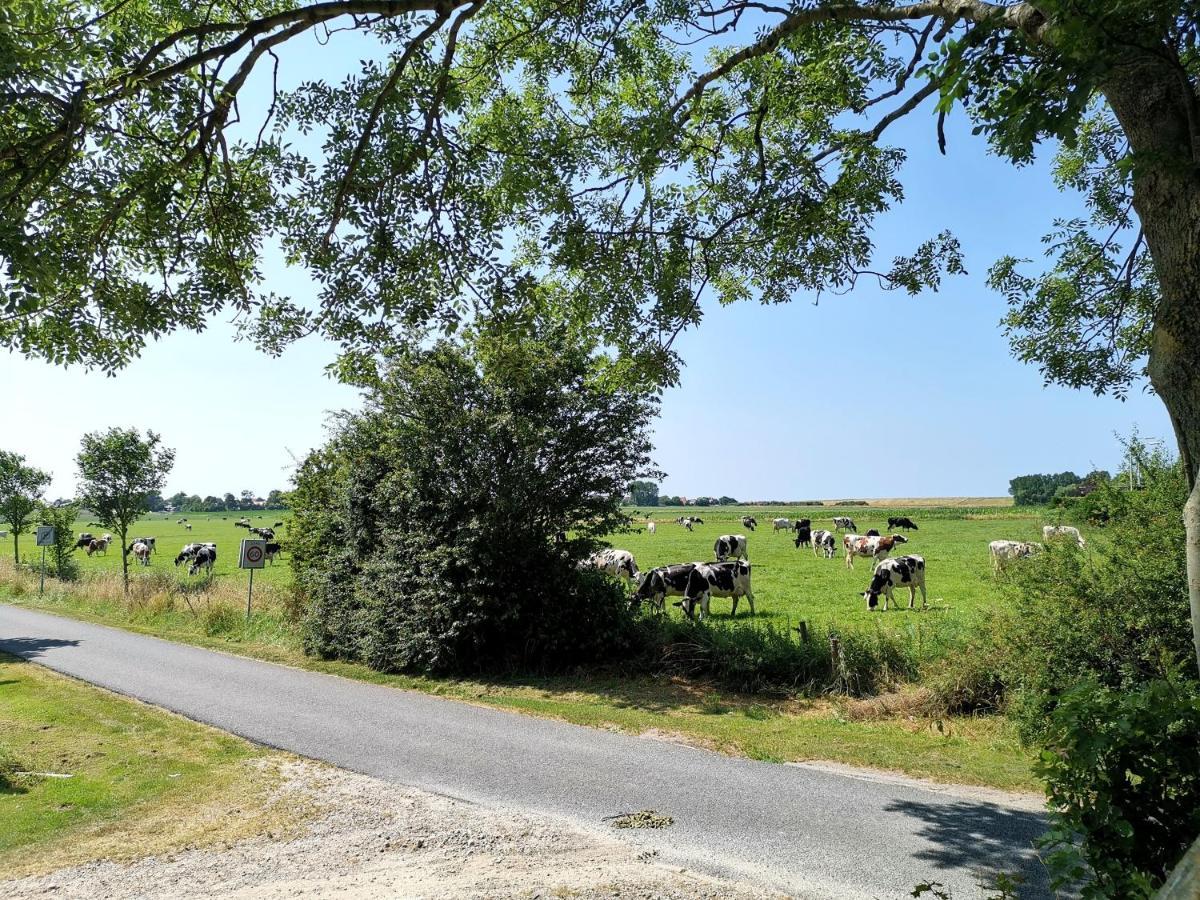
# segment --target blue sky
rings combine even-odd
[[[745,499],[1003,495],[1010,477],[1028,472],[1118,468],[1121,450],[1113,432],[1164,438],[1173,447],[1168,417],[1156,396],[1137,389],[1123,402],[1044,384],[1038,370],[1012,359],[999,326],[1005,301],[985,286],[986,268],[1005,252],[1041,260],[1041,238],[1055,217],[1081,213],[1079,198],[1057,192],[1049,175],[1049,151],[1036,164],[1019,170],[989,155],[961,118],[948,120],[948,156],[939,155],[929,104],[888,131],[888,142],[910,149],[902,176],[906,201],[876,222],[880,265],[947,227],[961,239],[969,274],[944,283],[941,293],[916,296],[883,291],[866,279],[848,296],[798,296],[788,306],[707,305],[703,324],[676,342],[686,364],[679,387],[667,391],[655,431],[656,463],[666,474],[664,493],[730,495]],[[328,411],[356,405],[358,393],[327,378],[323,370],[337,351],[319,339],[307,338],[275,360],[236,340],[226,314],[200,334],[176,334],[154,345],[116,378],[0,355],[0,385],[7,387],[0,427],[0,448],[16,450],[55,475],[51,496],[70,496],[74,487],[74,455],[83,432],[120,424],[159,431],[178,456],[167,490],[203,494],[286,488],[292,461],[323,441]],[[306,275],[270,260],[264,269],[273,289],[308,301],[315,292]]]

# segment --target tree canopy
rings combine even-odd
[[[780,303],[803,291],[845,290],[866,274],[891,287],[915,292],[962,268],[960,248],[950,233],[925,235],[902,257],[881,264],[872,257],[871,224],[878,213],[901,200],[902,149],[885,145],[889,125],[920,106],[965,109],[995,151],[1023,164],[1045,138],[1061,139],[1060,181],[1087,193],[1092,220],[1053,223],[1047,272],[1026,274],[1019,259],[1000,260],[991,279],[1013,304],[1008,323],[1018,355],[1041,364],[1049,379],[1122,392],[1147,352],[1159,286],[1129,201],[1136,158],[1104,95],[1107,79],[1133,48],[1151,46],[1189,87],[1196,72],[1196,4],[1148,0],[992,3],[974,0],[789,3],[625,0],[565,6],[552,0],[342,0],[214,0],[210,3],[16,0],[0,12],[0,340],[27,353],[110,368],[124,364],[146,340],[178,328],[201,328],[219,308],[237,310],[248,333],[269,350],[316,329],[347,348],[343,375],[360,377],[371,352],[431,327],[446,329],[507,304],[529,276],[552,271],[562,278],[575,309],[621,350],[660,377],[673,374],[672,339],[700,317],[699,295]],[[252,86],[344,29],[369,37],[377,50],[341,82],[317,77],[253,103]],[[262,276],[263,248],[272,240],[315,277],[317,302],[278,295]]]

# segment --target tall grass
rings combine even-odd
[[[184,585],[169,571],[153,570],[132,574],[127,595],[119,572],[89,571],[79,581],[66,582],[47,576],[42,601],[47,606],[104,619],[115,619],[155,631],[195,633],[237,642],[271,643],[289,647],[300,646],[295,626],[297,615],[292,591],[269,583],[255,586],[251,616],[246,616],[246,587],[225,579],[211,578]],[[16,599],[38,595],[39,575],[23,566],[17,567],[9,560],[0,559],[0,591]]]

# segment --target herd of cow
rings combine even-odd
[[[193,576],[202,571],[210,576],[217,559],[217,544],[212,542],[186,543],[174,560],[176,567],[188,562],[188,574]],[[243,527],[267,542],[265,546],[265,559],[272,564],[283,548],[274,540],[275,534],[273,528],[251,526],[248,520],[244,519],[234,523],[236,527]],[[99,537],[87,532],[80,532],[75,544],[76,548],[85,549],[89,557],[95,554],[105,555],[114,538],[111,534],[104,534]],[[133,555],[142,566],[150,566],[150,556],[156,552],[156,537],[134,537],[124,551],[126,556]],[[177,522],[190,531],[192,526],[185,518]],[[283,522],[276,522],[275,527],[283,526]]]
[[[676,603],[691,620],[698,606],[700,620],[709,617],[711,597],[732,598],[731,616],[735,616],[740,597],[746,597],[752,616],[755,612],[747,538],[744,534],[721,534],[712,547],[717,561],[682,563],[657,567],[640,573],[632,552],[608,548],[592,556],[587,565],[636,585],[633,595],[633,604],[649,603],[662,612],[667,597],[681,597]],[[811,519],[772,519],[773,531],[795,532],[794,543],[797,548],[810,547],[818,558],[832,559],[836,553],[836,532],[841,531],[847,569],[853,569],[855,557],[870,557],[873,562],[872,579],[862,595],[871,611],[882,605],[883,612],[896,601],[892,592],[898,587],[909,589],[908,609],[914,609],[917,590],[922,594],[922,609],[927,606],[924,557],[918,555],[890,556],[894,549],[910,540],[900,533],[884,535],[873,529],[860,536],[851,517],[837,516],[833,518],[834,531],[812,529]],[[990,554],[997,571],[1009,560],[1025,558],[1039,551],[1044,545],[1030,542],[999,540],[989,543]],[[1043,539],[1073,538],[1081,548],[1086,544],[1081,534],[1072,526],[1044,526]],[[888,530],[919,531],[917,524],[907,517],[889,517]],[[675,522],[690,531],[703,520],[693,517],[678,517]],[[759,524],[753,516],[743,516],[741,522],[752,533]],[[648,519],[647,532],[656,534],[656,524]]]

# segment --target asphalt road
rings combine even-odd
[[[548,814],[660,851],[662,860],[697,870],[756,881],[805,898],[901,898],[925,879],[943,882],[958,900],[983,896],[975,875],[981,871],[1021,872],[1028,878],[1022,897],[1050,896],[1031,845],[1046,823],[1037,811],[932,790],[900,780],[857,777],[809,768],[731,758],[670,743],[573,726],[218,653],[0,604],[0,650],[265,744],[367,774],[492,807]],[[645,808],[673,815],[675,826],[659,831],[610,831],[603,817]]]

